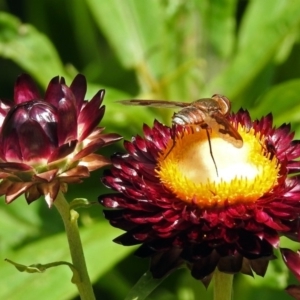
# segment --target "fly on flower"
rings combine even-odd
[[[274,126],[271,114],[258,120],[252,120],[250,114],[242,109],[236,113],[230,113],[230,102],[224,97],[215,94],[212,98],[199,100],[192,103],[183,103],[148,100],[127,100],[122,104],[167,107],[182,107],[182,110],[174,114],[171,127],[155,121],[152,127],[144,125],[143,136],[137,135],[124,142],[125,153],[116,153],[111,157],[112,165],[111,169],[105,171],[102,182],[116,192],[99,196],[99,202],[108,209],[104,212],[111,225],[126,231],[113,241],[126,246],[141,244],[135,254],[141,257],[151,257],[150,271],[155,278],[161,278],[184,263],[190,269],[193,277],[200,280],[207,286],[212,278],[216,268],[221,272],[233,274],[240,272],[244,274],[264,276],[270,260],[275,258],[273,251],[280,248],[280,235],[295,240],[299,237],[300,195],[300,177],[296,175],[300,169],[300,141],[294,139],[294,133],[290,131],[290,125],[284,124],[278,128]],[[208,153],[209,137],[218,171],[217,175]],[[210,105],[216,109],[210,111]]]
[[[127,105],[134,105],[158,107],[174,108],[175,107],[184,107],[178,113],[174,113],[172,120],[173,124],[184,126],[188,125],[197,128],[197,126],[201,128],[214,130],[225,140],[231,143],[238,148],[242,147],[243,143],[242,137],[226,118],[230,112],[231,108],[231,104],[227,97],[215,93],[211,98],[205,98],[199,99],[193,102],[182,102],[158,100],[145,100],[137,99],[118,101],[121,103]]]
[[[212,149],[209,131],[214,130],[223,139],[238,148],[241,148],[243,144],[243,140],[241,136],[235,128],[230,123],[226,118],[230,112],[231,108],[231,104],[227,97],[215,93],[211,98],[202,98],[190,103],[173,101],[155,100],[146,100],[136,99],[120,101],[120,103],[127,105],[135,105],[172,108],[177,107],[183,107],[183,109],[173,115],[172,120],[173,125],[188,126],[194,131],[199,131],[199,129],[205,129],[206,131],[208,142],[210,155],[212,159],[217,174],[218,176],[218,170]],[[167,157],[174,147],[177,139],[174,136],[173,140],[173,144],[165,155],[165,159]]]

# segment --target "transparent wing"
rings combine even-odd
[[[115,101],[124,105],[133,105],[140,106],[159,107],[171,108],[182,107],[186,107],[191,105],[191,103],[185,102],[170,101],[162,100],[152,100],[134,99],[128,99],[130,100],[125,100]]]

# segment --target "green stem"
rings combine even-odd
[[[166,277],[159,279],[154,279],[150,271],[147,271],[139,280],[130,291],[128,295],[126,296],[125,300],[130,300],[134,299],[143,300],[147,298],[150,294],[165,278]]]
[[[95,298],[93,290],[87,270],[81,241],[78,228],[77,221],[79,214],[75,211],[70,209],[69,203],[65,199],[62,193],[60,191],[54,203],[54,204],[57,209],[63,220],[68,240],[73,265],[79,273],[80,279],[73,283],[77,286],[80,297],[83,300],[95,300]]]
[[[232,290],[233,276],[232,274],[228,274],[221,272],[217,269],[216,269],[214,273],[214,300],[232,300]]]

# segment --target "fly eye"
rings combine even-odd
[[[224,96],[217,94],[216,94],[212,96],[213,99],[217,101],[218,105],[218,110],[221,114],[225,116],[229,113],[231,108],[231,104],[228,98]]]

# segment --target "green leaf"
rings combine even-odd
[[[159,1],[141,1],[129,0],[125,1],[113,0],[108,1],[86,0],[97,23],[121,61],[126,68],[131,68],[136,67],[146,60],[157,47],[162,45],[158,43],[162,42],[162,11]]]
[[[68,76],[60,59],[58,54],[52,44],[45,35],[36,30],[32,25],[20,23],[22,22],[15,17],[6,13],[0,12],[0,55],[4,58],[11,59],[29,73],[35,77],[42,86],[46,86],[49,80],[53,77],[59,75],[67,77]]]
[[[51,78],[58,75],[65,77],[68,84],[70,84],[72,80],[71,73],[75,74],[79,73],[74,69],[70,69],[68,73],[64,67],[55,48],[49,39],[45,35],[41,33],[32,26],[28,24],[24,24],[14,16],[2,12],[0,15],[0,56],[12,60],[37,80],[43,87],[47,86]],[[104,88],[108,99],[115,100],[129,97],[128,94],[115,89],[99,85],[89,83],[87,97],[91,98],[99,90]]]
[[[207,30],[207,36],[206,36],[209,41],[209,43],[213,50],[220,57],[225,58],[229,57],[232,52],[235,40],[235,18],[236,0],[218,0],[214,1],[210,1],[207,5],[206,9],[202,10],[202,16],[205,20],[205,26],[204,30]],[[199,3],[198,5],[201,5],[201,9],[203,5]],[[202,0],[198,1],[199,2],[203,2]]]
[[[300,79],[294,79],[275,86],[273,87],[266,93],[259,98],[254,108],[252,109],[253,115],[259,116],[261,115],[265,115],[271,112],[276,119],[276,123],[279,124],[293,122],[300,122],[300,117],[299,113],[300,109],[300,105],[299,101],[300,95]]]
[[[239,33],[240,40],[238,49],[234,56],[233,60],[226,69],[209,84],[210,91],[217,91],[224,94],[233,99],[239,95],[269,63],[273,61],[279,47],[285,37],[295,30],[300,22],[300,9],[299,2],[295,1],[267,0],[265,1],[255,0],[250,2]],[[238,105],[241,106],[243,99],[234,99]]]
[[[145,272],[142,276],[132,289],[130,291],[126,297],[125,300],[130,300],[134,299],[143,300],[147,298],[150,294],[165,278],[165,277],[158,279],[154,279],[150,271]]]
[[[10,248],[17,247],[26,240],[34,238],[39,235],[42,222],[39,215],[39,212],[41,205],[46,205],[41,201],[36,201],[29,207],[23,196],[17,199],[17,200],[9,205],[5,204],[3,197],[1,197],[0,206],[0,217],[1,239],[1,250],[6,251]]]
[[[7,263],[2,263],[0,270],[1,282],[0,299],[24,299],[25,294],[27,299],[40,299],[42,294],[42,299],[68,299],[77,295],[76,286],[70,283],[72,277],[72,273],[69,268],[53,268],[42,274],[33,274],[19,273]],[[124,247],[114,244],[111,240],[118,235],[118,230],[114,229],[107,223],[100,222],[79,230],[81,235],[90,277],[93,282],[125,257],[132,251],[133,247]],[[9,253],[5,253],[5,256],[20,263],[29,264],[47,263],[57,261],[70,261],[67,240],[64,232],[32,243],[23,248],[18,251],[13,251]]]
[[[240,29],[239,34],[239,39],[238,46],[240,50],[246,50],[249,45],[258,38],[261,42],[264,38],[264,30],[268,31],[271,24],[280,32],[284,32],[287,28],[279,28],[281,27],[277,22],[282,22],[287,19],[283,14],[286,10],[290,11],[298,6],[296,1],[292,1],[288,3],[278,0],[267,0],[262,3],[260,0],[253,0],[249,4],[242,20]],[[261,33],[258,35],[257,33]]]

